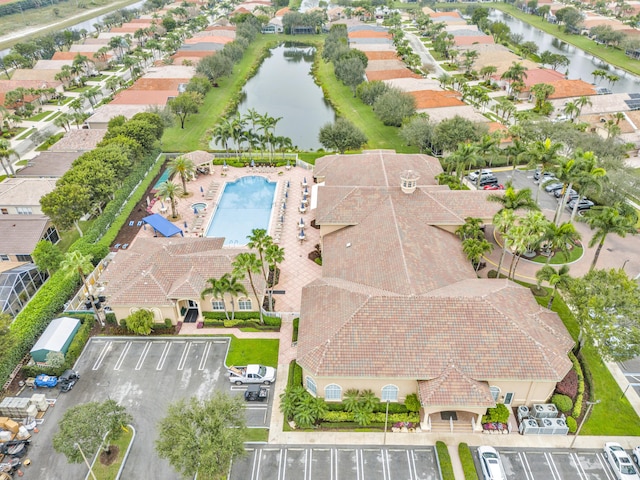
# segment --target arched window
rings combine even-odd
[[[490,386],[489,391],[490,389],[490,393],[493,399],[497,402],[500,395],[500,388],[495,386]]]
[[[382,388],[381,402],[385,402],[387,401],[394,402],[398,402],[398,392],[399,390],[397,386],[393,385],[387,385]]]
[[[325,387],[325,401],[341,401],[342,388],[338,385],[334,384],[330,384]]]
[[[317,387],[315,382],[311,377],[307,376],[306,379],[306,387],[309,392],[310,393],[315,396],[317,395]]]
[[[219,300],[212,300],[212,310],[215,311],[224,311],[225,306],[223,301]]]
[[[251,311],[252,309],[252,303],[250,299],[248,298],[242,298],[238,300],[238,309],[242,311]]]

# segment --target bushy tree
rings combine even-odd
[[[62,230],[67,230],[74,225],[82,237],[83,233],[78,223],[81,217],[89,211],[91,204],[89,189],[83,185],[70,183],[57,187],[51,192],[41,197],[40,202],[42,210],[45,215],[49,216],[55,225]]]
[[[385,83],[379,80],[375,80],[370,82],[364,82],[359,85],[356,90],[356,93],[359,99],[364,103],[368,105],[373,105],[379,96],[380,96],[389,90],[390,87]]]
[[[176,97],[168,101],[168,105],[172,112],[179,118],[181,127],[183,130],[186,119],[189,115],[197,113],[203,100],[201,94],[193,91],[186,91],[188,92],[181,93]]]
[[[36,245],[31,255],[34,262],[39,270],[46,272],[50,275],[58,269],[63,259],[63,255],[59,247],[47,240],[40,240]]]
[[[419,147],[420,154],[429,149],[432,142],[434,131],[434,127],[427,114],[420,114],[412,117],[401,126],[400,135],[407,145]]]
[[[245,453],[243,444],[246,436],[246,423],[245,408],[241,396],[231,396],[226,393],[217,392],[207,400],[199,400],[193,397],[188,400],[183,399],[169,406],[166,417],[159,422],[157,430],[159,434],[155,444],[158,455],[166,459],[181,475],[191,478],[195,476],[202,480],[218,480],[226,477],[232,459]]]
[[[400,127],[405,119],[415,114],[416,108],[415,98],[409,93],[404,92],[399,89],[392,87],[386,92],[378,97],[373,105],[373,109],[378,118],[386,125]]]
[[[49,351],[46,356],[45,361],[46,364],[55,369],[63,367],[65,360],[65,355],[61,352],[53,351]]]
[[[319,140],[325,149],[330,150],[336,150],[341,154],[348,150],[358,150],[367,142],[367,138],[365,134],[349,121],[343,118],[338,118],[334,124],[326,124],[320,129],[319,136]]]
[[[476,123],[457,115],[452,118],[445,120],[436,125],[434,135],[438,146],[446,151],[455,151],[459,143],[470,143],[479,141],[482,137],[488,131],[486,125]]]
[[[125,322],[128,329],[138,335],[149,335],[152,331],[154,315],[151,311],[144,309],[140,309],[126,317]]]
[[[334,71],[337,78],[347,86],[351,88],[354,98],[356,95],[356,89],[360,84],[364,82],[365,68],[360,59],[356,57],[347,57],[337,60],[334,64]]]
[[[219,54],[203,57],[196,68],[196,72],[208,78],[212,85],[217,86],[218,80],[231,74],[233,70],[233,64],[229,57]]]

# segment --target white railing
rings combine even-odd
[[[116,252],[111,252],[100,262],[90,274],[86,275],[86,284],[81,286],[79,290],[69,302],[65,306],[64,312],[78,311],[85,310],[84,306],[86,298],[89,293],[100,296],[104,288],[98,281],[101,274],[113,258]]]

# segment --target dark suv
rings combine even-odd
[[[486,176],[481,178],[479,183],[479,187],[483,187],[489,185],[496,185],[498,184],[498,180],[496,176],[492,175],[488,176]]]
[[[79,380],[80,376],[75,370],[67,369],[58,379],[58,384],[62,392],[66,392],[70,391],[78,380]]]

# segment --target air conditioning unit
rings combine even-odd
[[[524,419],[520,424],[519,430],[520,434],[527,435],[535,434],[539,434],[540,427],[535,419]]]
[[[558,414],[558,412],[557,407],[553,404],[545,404],[545,414],[546,412],[545,418],[557,418]]]
[[[530,412],[529,408],[525,405],[522,405],[517,408],[517,412],[518,420],[521,422],[523,418],[529,417],[530,416]]]
[[[545,405],[543,404],[534,404],[532,410],[533,416],[536,418],[544,418],[545,416]]]
[[[540,418],[537,422],[539,426],[539,434],[545,434],[550,435],[554,433],[555,428],[554,424],[553,419],[547,418]]]
[[[567,425],[565,420],[561,418],[553,418],[555,419],[550,419],[553,423],[554,428],[554,432],[552,432],[556,435],[567,435],[569,431],[569,429]]]

